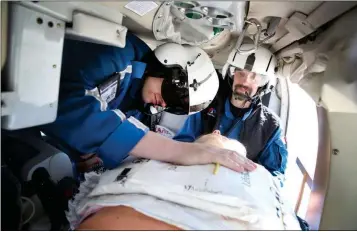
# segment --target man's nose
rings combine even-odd
[[[248,81],[248,76],[250,75],[244,74],[246,75],[242,75],[241,78],[242,83],[244,83]]]
[[[221,134],[219,130],[214,130],[213,133],[215,134],[219,134],[220,135]]]

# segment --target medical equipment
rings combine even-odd
[[[223,28],[227,28],[231,29],[234,24],[233,18],[233,14],[225,10],[211,6],[206,6],[199,3],[194,1],[174,1],[172,7],[173,15],[182,21],[185,20],[191,20],[195,21],[196,25],[203,25],[213,27]]]
[[[228,2],[190,1],[167,1],[159,7],[152,21],[152,30],[154,35],[157,40],[167,40],[182,44],[199,45],[209,48],[216,48],[215,42],[210,42],[214,40],[227,40],[226,36],[231,31],[238,33],[242,31],[244,21],[247,11],[247,4],[244,2],[226,1]]]
[[[64,3],[54,2],[50,3],[18,2],[8,2],[8,19],[7,50],[6,62],[2,74],[2,95],[1,104],[2,128],[12,130],[40,125],[52,122],[56,119],[57,111],[63,43],[65,34],[70,37],[96,43],[101,43],[121,47],[125,46],[126,28],[121,25],[123,15],[109,8],[97,3]]]

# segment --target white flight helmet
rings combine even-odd
[[[163,98],[167,104],[165,111],[177,114],[194,114],[206,108],[214,98],[219,88],[219,79],[213,64],[211,60],[205,51],[198,47],[187,45],[182,45],[174,43],[166,43],[157,47],[154,51],[155,57],[151,57],[147,62],[147,70],[146,74],[155,77],[163,77],[164,79],[162,86],[162,94]]]
[[[277,62],[275,56],[266,48],[259,46],[256,51],[250,54],[246,54],[242,55],[237,52],[237,50],[232,50],[229,56],[227,61],[222,70],[222,75],[225,79],[227,75],[232,78],[236,70],[245,70],[256,73],[258,78],[258,86],[261,87],[265,85],[269,82],[270,78],[274,77],[275,73],[275,69]],[[241,47],[242,50],[247,50],[252,48],[253,44],[243,44]]]

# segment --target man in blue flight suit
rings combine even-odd
[[[279,124],[279,118],[268,108],[262,104],[259,96],[268,83],[270,77],[274,76],[274,72],[276,61],[272,53],[267,49],[260,47],[254,53],[246,55],[238,54],[236,50],[232,51],[225,66],[222,70],[222,75],[225,80],[221,83],[219,92],[215,100],[207,109],[189,117],[186,121],[183,127],[173,139],[180,141],[192,142],[199,136],[203,134],[210,133],[215,130],[219,130],[221,134],[230,138],[236,139],[242,143],[247,148],[247,157],[253,161],[262,165],[274,175],[278,172],[284,174],[287,160],[287,153],[286,146],[281,137],[281,130]],[[249,45],[242,45],[248,48]]]
[[[64,41],[58,112],[58,116],[55,122],[45,125],[40,128],[49,138],[66,150],[71,152],[72,156],[87,157],[93,154],[99,156],[106,168],[113,168],[118,166],[124,158],[130,155],[187,165],[213,163],[217,162],[237,171],[242,171],[242,167],[248,170],[254,169],[256,165],[247,159],[241,162],[238,154],[224,149],[213,150],[206,146],[177,142],[151,132],[141,121],[144,115],[150,115],[159,106],[170,112],[185,114],[193,113],[207,107],[214,97],[218,89],[218,78],[212,63],[207,54],[203,50],[195,47],[169,43],[159,46],[153,53],[144,42],[132,34],[127,33],[125,48],[121,48],[68,39]],[[226,155],[231,156],[231,160],[226,159]],[[202,91],[209,87],[210,91]]]

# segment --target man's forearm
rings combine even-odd
[[[250,171],[254,170],[256,166],[252,161],[234,151],[220,148],[209,145],[197,143],[190,143],[180,142],[173,140],[152,132],[148,132],[136,145],[130,152],[131,155],[139,157],[146,158],[183,165],[193,165],[217,163],[236,171],[241,172],[245,170]]]
[[[185,153],[186,147],[191,144],[176,141],[165,137],[150,131],[139,141],[139,142],[129,153],[134,156],[162,161],[171,162],[177,157],[184,153]]]

